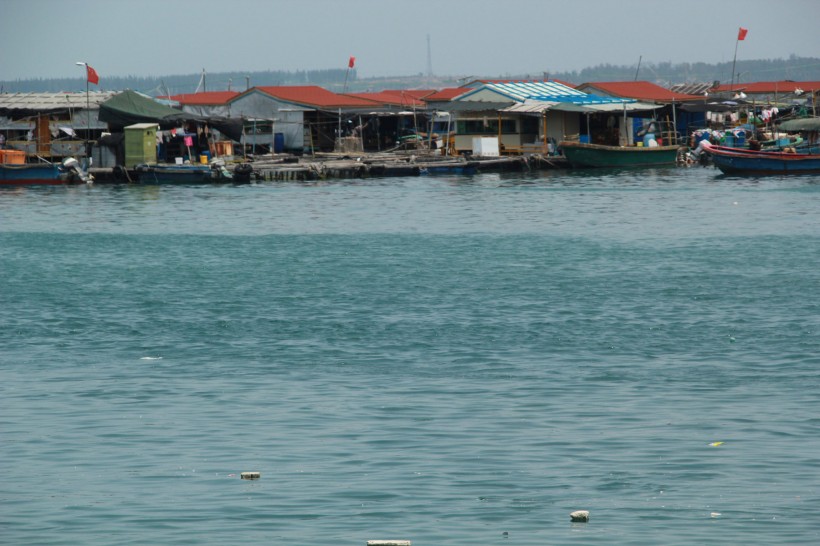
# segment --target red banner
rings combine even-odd
[[[741,27],[739,29],[737,40],[740,41],[744,40],[748,32],[748,29]]]
[[[99,83],[99,77],[97,73],[90,65],[86,65],[87,71],[87,81],[96,85],[100,84]]]
[[[355,57],[353,56],[352,55],[349,59],[348,67],[352,69],[353,67],[354,69],[355,61]]]

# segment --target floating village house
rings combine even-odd
[[[107,92],[80,93],[72,92],[65,93],[24,93],[0,94],[0,129],[6,140],[6,147],[26,152],[26,156],[37,156],[48,159],[72,156],[87,156],[86,143],[97,139],[108,126],[99,120],[99,105],[112,97],[115,93]]]
[[[557,142],[567,139],[590,140],[590,116],[594,114],[615,115],[616,140],[623,144],[631,144],[631,137],[620,115],[630,112],[655,110],[657,105],[633,100],[600,96],[581,92],[561,82],[549,80],[542,81],[478,80],[456,91],[448,90],[446,95],[453,95],[449,101],[434,95],[427,97],[428,107],[435,112],[448,112],[456,118],[455,148],[460,153],[473,152],[473,138],[497,137],[501,154],[534,153],[554,154]]]
[[[272,149],[277,152],[288,151],[297,153],[323,151],[333,151],[339,144],[336,139],[351,135],[360,117],[381,109],[380,104],[374,101],[353,96],[337,94],[318,86],[275,86],[253,87],[229,101],[230,116],[246,118],[244,144]]]
[[[428,107],[425,98],[434,94],[436,90],[385,90],[378,92],[350,93],[349,96],[372,101],[380,107],[363,116],[360,114],[353,130],[354,138],[361,138],[361,151],[381,151],[393,149],[408,141],[432,138],[429,128]]]
[[[703,101],[703,96],[676,92],[647,81],[629,81],[625,82],[588,82],[575,87],[580,91],[601,96],[628,99],[656,105],[657,109],[650,113],[648,118],[633,117],[632,136],[633,140],[639,131],[652,120],[659,122],[664,129],[661,138],[666,142],[674,144],[687,134],[692,127],[703,127],[704,117],[701,113],[690,112],[683,109],[684,105]],[[590,121],[593,134],[604,135],[609,121],[608,115],[593,116]]]
[[[112,135],[100,141],[101,147],[117,150],[116,156],[118,165],[122,165],[122,139],[128,128],[140,124],[152,124],[157,128],[155,142],[142,144],[146,147],[155,145],[157,149],[156,159],[172,162],[178,158],[196,161],[203,155],[233,155],[223,150],[215,149],[220,143],[231,144],[223,140],[215,140],[217,134],[238,141],[242,135],[241,121],[217,116],[204,116],[168,106],[155,99],[132,90],[125,90],[100,104],[100,120],[107,123]]]

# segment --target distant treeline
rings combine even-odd
[[[619,66],[604,64],[578,71],[553,73],[549,77],[577,84],[596,81],[616,81],[647,80],[666,86],[679,83],[708,82],[718,81],[728,84],[732,79],[732,61],[714,64],[702,63],[643,63],[630,66]],[[745,82],[790,80],[799,81],[820,81],[820,58],[810,57],[800,57],[793,55],[787,59],[737,60],[735,68],[735,81]]]
[[[322,70],[288,71],[235,72],[140,77],[136,76],[116,77],[100,73],[100,86],[92,86],[92,90],[115,90],[132,89],[153,96],[193,93],[197,90],[218,91],[228,90],[243,91],[249,86],[298,85],[318,85],[339,92],[347,82],[347,91],[377,90],[383,85],[387,88],[396,88],[457,86],[464,82],[455,76],[437,76],[432,79],[421,74],[403,77],[357,79],[356,69],[327,69]],[[628,66],[604,64],[571,72],[537,72],[529,74],[494,74],[476,75],[473,79],[540,79],[546,77],[575,84],[598,81],[616,81],[647,80],[665,86],[680,83],[720,81],[726,83],[732,80],[732,63],[646,63]],[[735,67],[735,82],[743,82],[789,80],[802,81],[820,81],[820,58],[792,56],[787,59],[738,60]],[[85,91],[85,80],[81,78],[41,79],[0,81],[0,93]]]
[[[248,86],[301,85],[323,85],[342,84],[347,76],[349,81],[354,81],[356,77],[355,69],[347,73],[347,69],[328,69],[326,70],[242,72],[201,73],[182,75],[152,76],[108,76],[100,70],[100,86],[92,85],[91,89],[97,91],[132,89],[153,96],[173,95],[205,90],[210,91],[222,91],[230,89],[237,91],[245,91]],[[10,93],[25,92],[54,92],[85,91],[86,83],[84,78],[39,78],[26,80],[0,81],[2,92]]]

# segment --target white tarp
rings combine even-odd
[[[499,157],[500,155],[499,146],[497,137],[473,137],[472,142],[472,155],[479,157]]]

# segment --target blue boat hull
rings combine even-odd
[[[457,163],[446,163],[438,164],[434,163],[424,164],[420,170],[420,174],[427,174],[431,175],[440,174],[448,174],[471,175],[476,174],[478,170],[478,164],[475,162],[468,162],[466,163],[461,162]]]
[[[820,174],[820,155],[814,154],[803,154],[780,152],[774,152],[739,150],[716,146],[705,149],[712,158],[714,165],[726,174],[754,174],[758,175],[781,174]]]
[[[52,185],[63,184],[68,180],[57,164],[0,164],[0,185]]]

